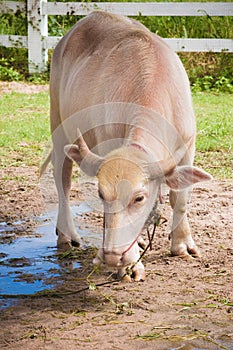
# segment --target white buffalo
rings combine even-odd
[[[170,203],[173,210],[173,221],[171,231],[171,254],[180,256],[199,255],[199,251],[192,237],[187,217],[186,210],[190,186],[195,183],[211,179],[210,175],[193,165],[196,129],[188,78],[181,62],[178,57],[161,38],[151,32],[137,21],[103,12],[95,11],[80,21],[63,37],[54,50],[51,68],[50,94],[51,100],[51,125],[53,149],[44,166],[51,160],[54,167],[54,176],[59,198],[59,206],[57,224],[58,246],[63,247],[80,244],[80,239],[74,225],[69,205],[69,196],[73,161],[77,163],[86,174],[97,177],[98,181],[99,195],[103,203],[104,216],[103,242],[95,262],[103,262],[118,269],[119,273],[123,276],[127,267],[133,265],[133,276],[136,281],[145,279],[144,267],[141,261],[137,262],[139,257],[139,236],[158,196],[161,184],[166,183],[170,189]]]

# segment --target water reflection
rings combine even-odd
[[[7,295],[30,294],[41,291],[45,289],[51,289],[54,285],[53,281],[57,283],[61,275],[73,269],[77,269],[81,266],[79,262],[60,262],[57,257],[56,238],[54,231],[56,214],[56,211],[52,211],[41,217],[37,218],[40,222],[34,233],[29,236],[16,237],[14,231],[20,227],[21,222],[14,223],[11,227],[5,223],[1,223],[0,228],[0,295]],[[91,210],[91,208],[84,203],[79,206],[71,208],[75,217]],[[91,233],[90,238],[92,244],[96,244],[100,238]],[[86,243],[89,235],[85,230],[79,233],[84,237]]]

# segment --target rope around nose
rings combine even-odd
[[[161,216],[161,214],[157,208],[158,206],[158,202],[157,200],[148,218],[145,223],[144,227],[147,231],[148,238],[149,242],[140,255],[140,256],[137,261],[130,266],[131,267],[126,268],[126,272],[121,278],[122,281],[126,276],[131,276],[133,272],[133,268],[139,263],[148,250],[148,249],[152,250],[152,244],[157,226],[164,224],[167,220],[167,219]],[[150,226],[153,226],[152,234],[150,234]]]
[[[157,226],[160,225],[164,224],[168,220],[166,218],[162,217],[160,212],[158,209],[158,203],[162,204],[163,202],[160,190],[158,198],[155,203],[144,225],[144,229],[146,229],[149,243],[148,244],[143,250],[143,251],[139,257],[136,262],[133,263],[133,264],[126,268],[126,272],[125,273],[120,279],[115,281],[121,281],[127,276],[131,276],[133,273],[133,269],[141,260],[148,250],[148,249],[152,250],[152,244]],[[123,253],[121,259],[122,259],[125,254],[132,248],[137,241],[141,234],[141,232],[139,232],[135,239]],[[103,218],[103,243],[105,239],[105,218]],[[150,234],[150,227],[153,226],[152,234]]]
[[[158,209],[158,201],[157,199],[144,225],[144,229],[146,229],[149,242],[149,247],[147,248],[146,246],[147,251],[150,247],[150,250],[152,250],[152,243],[154,236],[156,227],[160,224],[161,216],[161,215]],[[130,250],[137,241],[141,234],[141,232],[139,232],[139,233],[135,239],[126,250],[122,253],[122,257]],[[152,224],[154,228],[153,229],[152,235],[150,235],[150,233],[149,229]],[[159,201],[161,205],[162,201],[162,200],[159,194]],[[165,223],[166,219],[163,218],[163,223]],[[138,263],[141,259],[141,255],[139,259],[137,262]],[[145,254],[143,251],[143,255]]]

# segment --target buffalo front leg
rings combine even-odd
[[[72,246],[80,246],[80,240],[79,236],[76,231],[73,220],[72,215],[69,204],[69,197],[71,185],[72,165],[73,165],[72,161],[63,154],[60,157],[55,155],[54,164],[54,177],[57,189],[59,202],[58,209],[58,214],[56,228],[56,232],[58,236],[57,244],[59,248],[64,249],[68,249]]]
[[[173,210],[173,218],[171,234],[171,251],[172,255],[184,257],[190,257],[190,255],[197,257],[201,256],[199,250],[194,241],[192,237],[190,228],[187,216],[187,204],[189,197],[189,191],[188,189],[178,192],[170,190],[170,203]]]

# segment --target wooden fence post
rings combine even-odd
[[[43,14],[43,3],[47,2],[47,0],[27,0],[27,6],[28,28],[28,53],[29,69],[29,73],[41,72],[46,70],[46,66],[48,57],[48,50],[44,47],[43,42],[44,38],[48,36],[48,18],[47,14]]]

